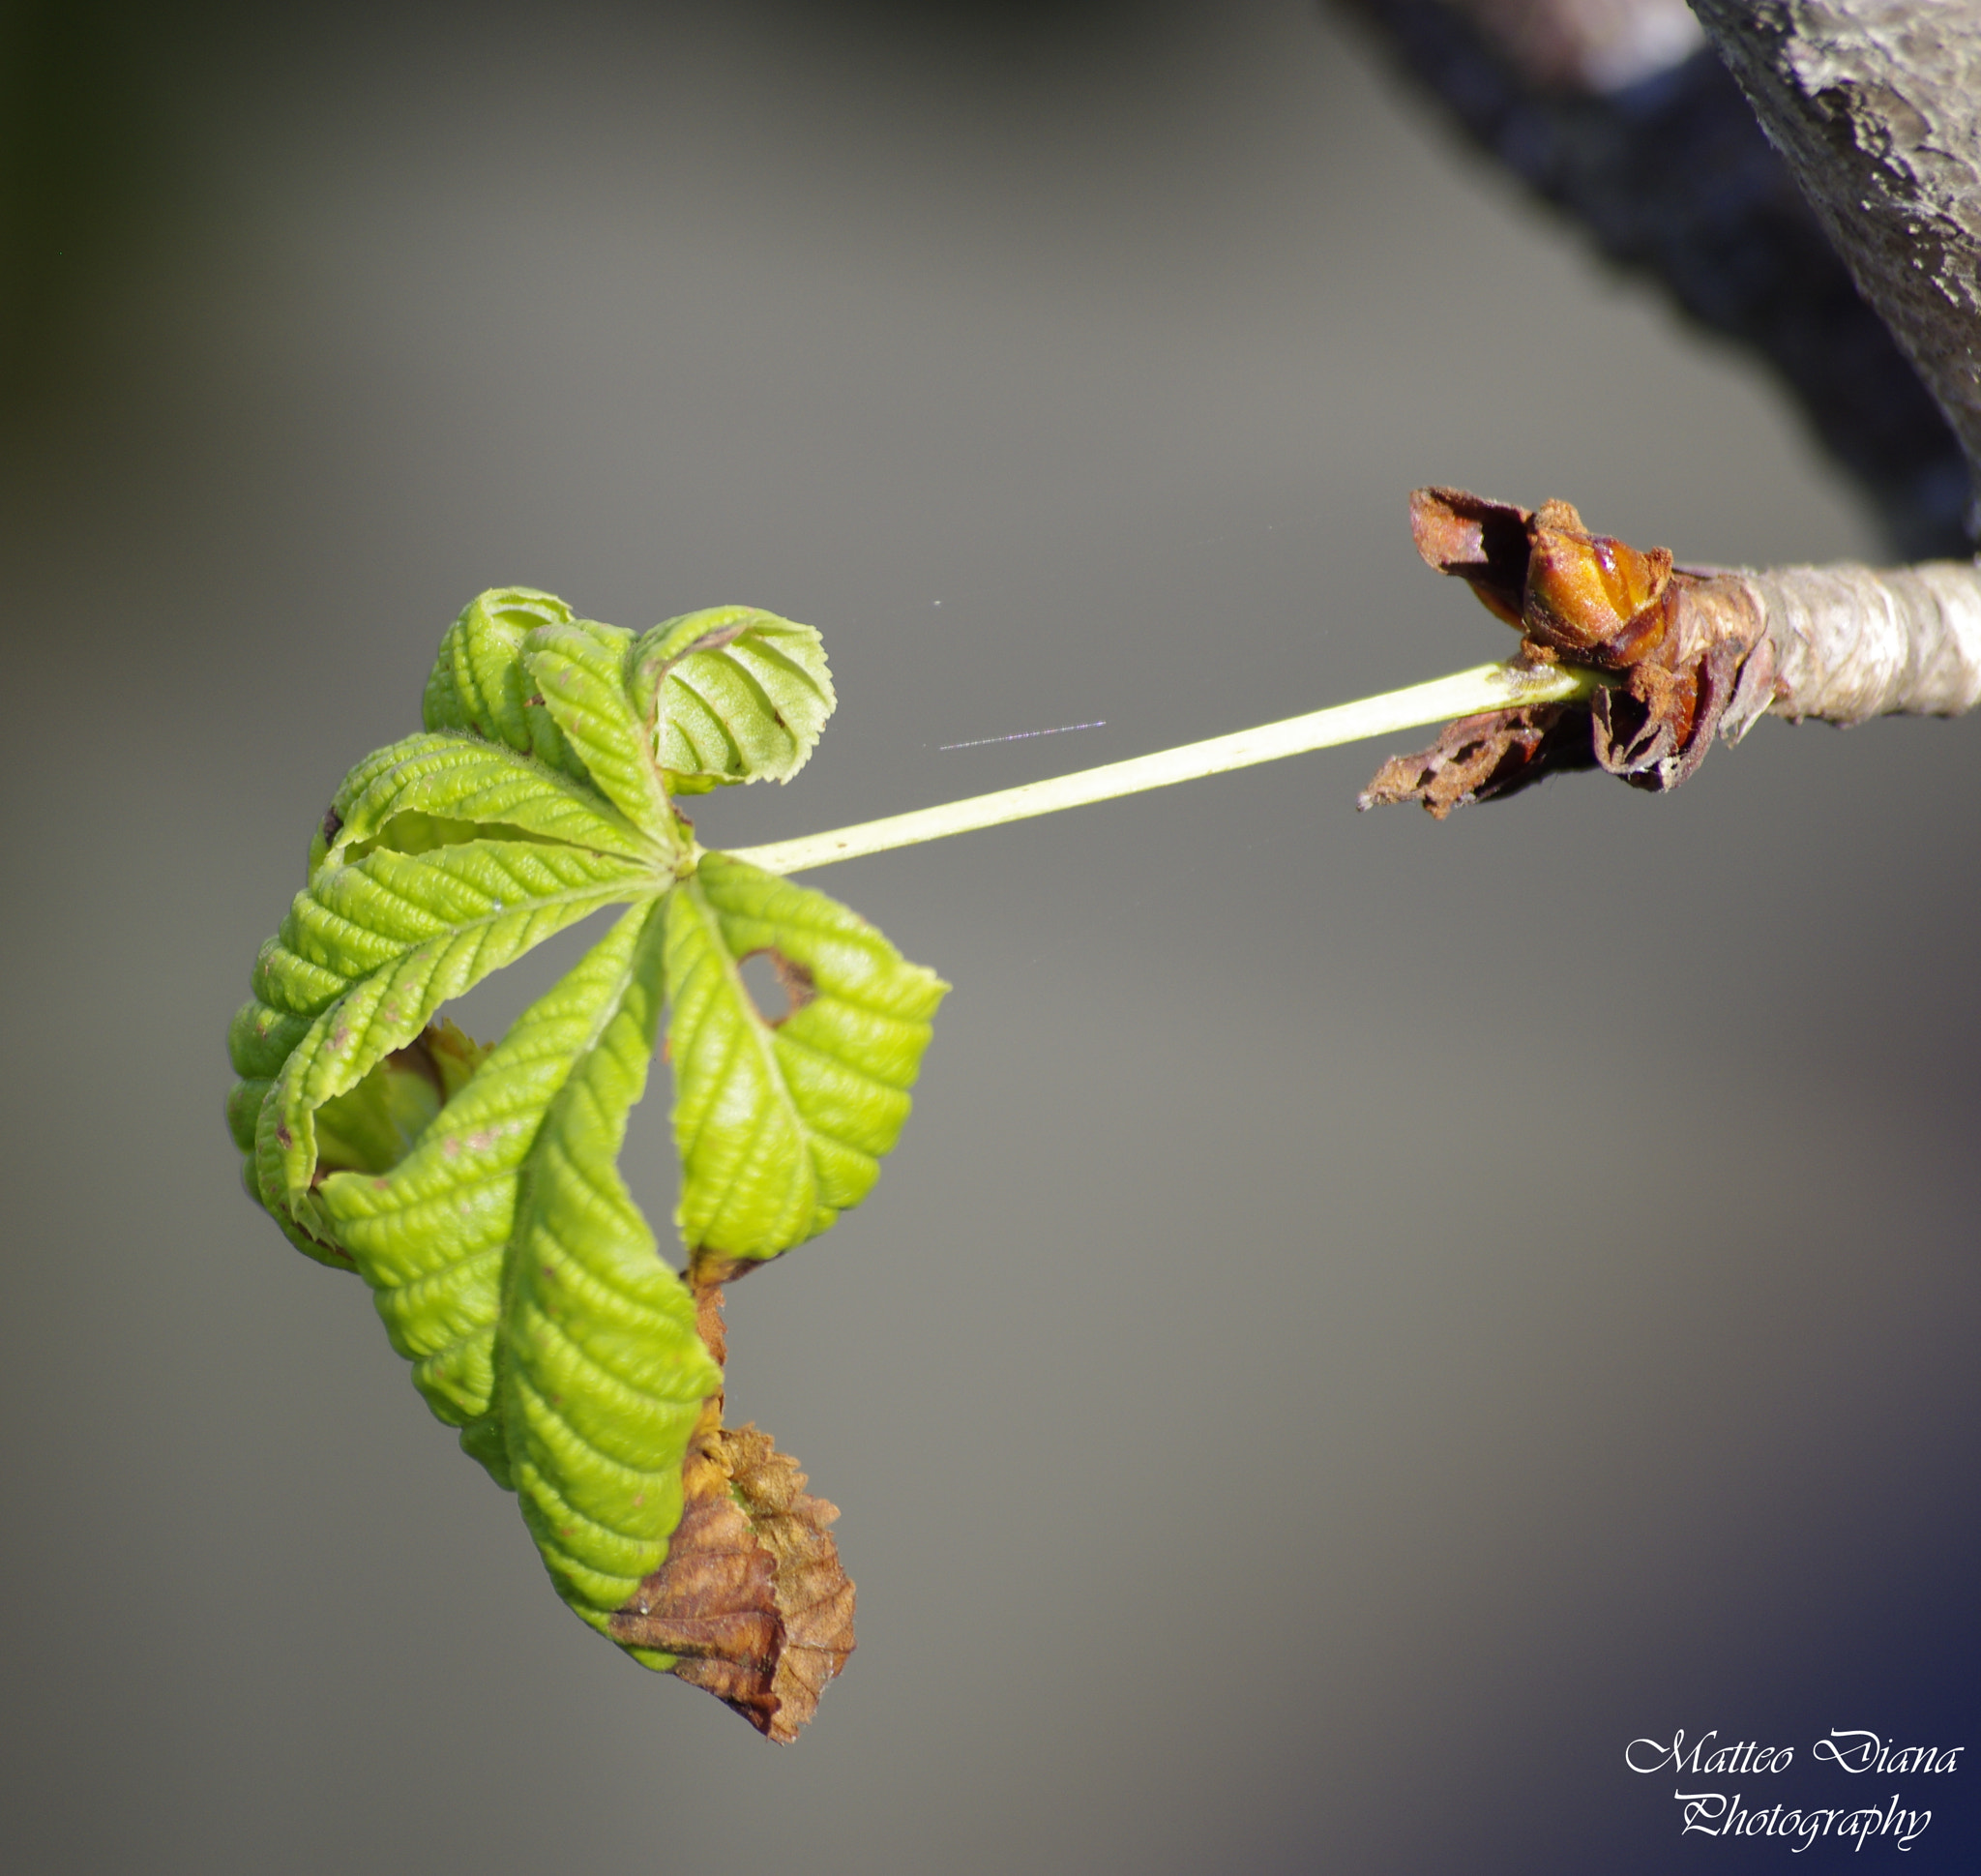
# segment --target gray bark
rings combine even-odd
[[[1697,324],[1745,349],[1772,372],[1811,425],[1817,443],[1852,477],[1880,517],[1892,552],[1908,560],[1968,552],[1969,476],[1960,443],[1879,316],[1864,298],[1684,0],[1336,0],[1487,156],[1579,225],[1612,263],[1649,278]]]
[[[1981,488],[1981,6],[1907,0],[1693,0],[1696,12],[1864,293],[1880,313],[1948,418]]]
[[[1981,703],[1981,568],[1973,562],[1938,561],[1892,570],[1843,563],[1722,574],[1714,582],[1717,598],[1757,615],[1753,674],[1721,726],[1725,738],[1735,741],[1764,710],[1792,721],[1811,718],[1848,727],[1881,714],[1958,715]]]

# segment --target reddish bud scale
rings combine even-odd
[[[1671,622],[1675,595],[1671,588],[1672,555],[1664,548],[1641,553],[1617,538],[1588,534],[1572,504],[1551,499],[1533,517],[1522,609],[1522,626],[1526,636],[1542,647],[1604,669],[1622,670],[1639,663],[1662,642]]]
[[[1589,533],[1572,503],[1552,499],[1533,512],[1447,487],[1413,491],[1410,526],[1425,562],[1466,582],[1482,605],[1522,634],[1525,662],[1575,664],[1616,674],[1585,702],[1491,712],[1448,726],[1434,749],[1386,762],[1362,798],[1363,805],[1415,798],[1439,818],[1463,802],[1511,793],[1561,769],[1599,766],[1641,788],[1662,791],[1679,785],[1698,765],[1728,713],[1743,728],[1763,705],[1773,665],[1749,654],[1766,648],[1757,609],[1729,598],[1710,574],[1675,571],[1670,550],[1638,551],[1618,539]]]

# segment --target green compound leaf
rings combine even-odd
[[[807,761],[836,700],[820,637],[815,629],[751,608],[721,606],[670,620],[642,635],[634,652],[635,693],[655,730],[658,758],[673,793],[695,793],[722,785],[766,780],[788,781]]]
[[[502,1427],[523,1515],[559,1593],[581,1618],[600,1629],[664,1559],[682,1507],[681,1467],[704,1401],[722,1388],[722,1373],[696,1333],[695,1305],[686,1285],[658,1257],[656,1241],[615,1170],[630,1110],[644,1088],[662,1002],[666,911],[659,906],[628,913],[580,968],[590,1026],[567,1079],[551,1100],[531,1148],[506,1267],[498,1367]]]
[[[852,1646],[852,1593],[822,1527],[835,1515],[763,1436],[721,1426],[722,1367],[699,1334],[696,1295],[663,1260],[616,1168],[630,1110],[644,1088],[661,1009],[671,998],[684,1232],[703,1286],[815,1235],[869,1190],[899,1133],[943,985],[835,902],[721,854],[698,856],[668,792],[791,775],[805,762],[834,700],[816,632],[749,608],[714,608],[634,638],[527,587],[485,592],[450,627],[425,691],[425,730],[373,754],[346,776],[312,844],[308,884],[255,964],[252,998],[232,1021],[227,1116],[250,1191],[306,1255],[360,1274],[428,1406],[518,1502],[560,1596],[636,1658],[720,1691],[772,1738],[790,1739]],[[491,1049],[435,1019],[442,1003],[595,909],[631,903],[609,933]],[[769,1017],[753,1002],[740,967],[754,953],[770,953],[793,1007]]]
[[[676,1081],[674,1131],[683,1170],[677,1221],[697,1271],[770,1258],[824,1230],[870,1190],[910,1110],[909,1094],[946,985],[926,968],[906,962],[872,926],[830,899],[737,860],[711,853],[667,902],[667,968],[670,1054]],[[793,1006],[781,1017],[759,1011],[741,974],[745,959],[770,953]]]

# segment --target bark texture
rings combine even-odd
[[[1723,574],[1717,583],[1737,585],[1759,612],[1764,647],[1772,663],[1771,685],[1756,700],[1789,720],[1812,718],[1847,727],[1880,714],[1958,715],[1981,704],[1981,568],[1972,562],[1929,562],[1906,568],[1878,569],[1848,563]],[[1748,725],[1730,714],[1722,734],[1736,740]]]
[[[1878,511],[1894,553],[1909,559],[1968,552],[1969,474],[1961,447],[1926,388],[1854,282],[1735,84],[1679,0],[1339,0],[1415,83],[1436,98],[1475,145],[1581,226],[1611,262],[1654,280],[1691,319],[1760,359],[1800,407],[1825,453],[1849,473]]]
[[[1697,0],[1694,8],[1867,298],[1877,306],[1945,413],[1981,479],[1981,7],[1962,0]]]

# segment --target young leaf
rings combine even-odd
[[[313,1111],[353,1087],[383,1057],[416,1037],[441,1005],[562,928],[611,903],[649,898],[665,888],[670,876],[623,856],[560,846],[476,840],[411,856],[380,849],[354,865],[328,869],[295,900],[279,935],[263,951],[253,979],[257,1001],[270,1011],[314,1017],[287,1056],[271,1095],[281,1173],[279,1197],[305,1229],[322,1236],[308,1196],[317,1161]],[[251,1035],[261,1020],[243,1013],[235,1027]],[[263,1175],[263,1201],[276,1197]]]
[[[501,1424],[522,1513],[559,1593],[581,1618],[601,1630],[663,1560],[682,1508],[682,1464],[705,1400],[721,1391],[723,1374],[696,1332],[695,1304],[685,1284],[658,1256],[656,1241],[615,1170],[629,1111],[643,1090],[662,1002],[666,917],[664,905],[630,911],[568,980],[568,1012],[582,1010],[586,1029],[566,1079],[548,1103],[530,1147],[505,1267],[498,1363]]]
[[[634,637],[622,629],[587,621],[541,627],[524,643],[523,660],[570,750],[582,763],[595,787],[630,820],[656,837],[672,840],[675,827],[656,762],[651,731],[636,710],[628,691]]]
[[[445,635],[425,690],[422,720],[429,730],[462,730],[540,759],[551,767],[582,776],[554,721],[532,699],[536,685],[522,664],[522,643],[538,627],[570,623],[573,610],[553,595],[527,588],[512,587],[487,590],[463,610]]]
[[[804,765],[837,701],[819,636],[815,629],[752,608],[720,606],[665,622],[643,635],[634,649],[635,695],[646,720],[654,724],[658,758],[673,792],[698,792],[717,786],[762,780],[787,781]]]
[[[669,1045],[676,1085],[674,1131],[683,1170],[677,1221],[697,1273],[769,1258],[824,1230],[870,1190],[910,1110],[909,1094],[946,985],[924,968],[908,963],[872,926],[827,897],[724,855],[710,852],[670,898],[667,914]],[[793,1000],[789,1013],[773,1019],[757,1008],[740,973],[744,960],[770,953]]]
[[[762,1435],[724,1430],[717,1283],[816,1232],[868,1191],[901,1126],[942,985],[835,903],[721,854],[699,858],[665,787],[786,777],[803,764],[834,700],[815,632],[749,609],[714,609],[644,635],[578,620],[549,594],[511,587],[483,594],[449,629],[426,691],[426,730],[375,753],[347,775],[312,843],[308,885],[256,961],[252,998],[231,1024],[228,1120],[251,1192],[308,1256],[360,1273],[429,1407],[519,1504],[560,1595],[641,1661],[715,1688],[775,1739],[790,1739],[852,1647],[852,1592],[825,1528],[834,1514]],[[697,1256],[701,1301],[665,1263],[614,1166],[667,995],[674,998],[685,1230]],[[441,1004],[591,910],[631,901],[634,908],[490,1050],[433,1018]],[[773,1020],[754,1008],[739,966],[770,951],[795,1006]],[[747,1595],[729,1610],[734,1542],[748,1538]],[[719,1604],[739,1635],[705,1632]],[[698,1523],[681,1527],[692,1483]]]
[[[459,730],[419,733],[378,752],[348,774],[333,802],[311,858],[311,878],[326,867],[359,860],[375,846],[415,852],[482,836],[526,839],[577,847],[660,863],[672,851],[672,845],[642,831],[594,789],[503,745]]]
[[[632,941],[648,912],[631,911],[560,982],[522,1014],[404,1157],[373,1176],[345,1171],[324,1178],[315,1196],[338,1239],[369,1285],[394,1349],[414,1363],[413,1382],[442,1422],[464,1429],[461,1443],[508,1487],[507,1442],[474,1423],[494,1412],[494,1342],[502,1294],[504,1255],[515,1234],[520,1182],[552,1104],[596,1035],[600,1009],[618,994]]]

